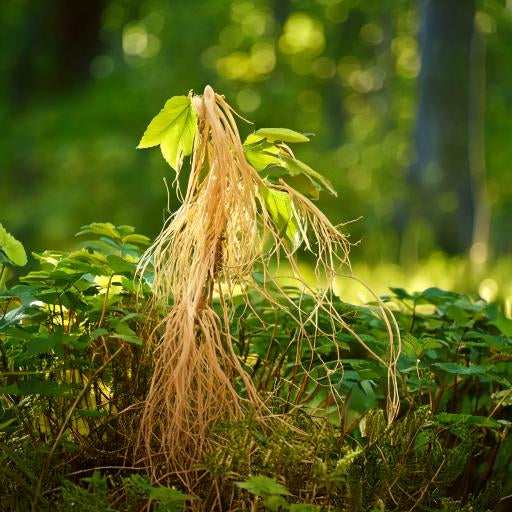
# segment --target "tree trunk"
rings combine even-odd
[[[408,224],[423,218],[431,227],[434,243],[449,254],[465,253],[472,246],[475,211],[475,205],[471,167],[470,136],[470,115],[471,96],[470,91],[471,45],[474,27],[475,0],[424,0],[420,38],[422,64],[419,80],[419,105],[415,141],[415,158],[409,170],[408,177],[411,198],[407,208]]]

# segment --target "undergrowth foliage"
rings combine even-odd
[[[319,337],[315,356],[308,345],[295,344],[296,330],[287,312],[273,309],[260,297],[253,300],[249,309],[242,301],[238,306],[243,313],[230,320],[235,352],[262,396],[270,391],[269,408],[282,417],[263,422],[252,416],[218,422],[211,434],[210,446],[199,464],[202,477],[194,498],[187,497],[177,478],[165,485],[148,482],[144,466],[133,454],[141,408],[149,385],[151,365],[141,342],[154,328],[139,313],[151,299],[151,268],[138,290],[133,283],[138,259],[148,240],[127,227],[96,223],[82,229],[83,249],[69,252],[46,251],[34,257],[37,268],[0,291],[1,404],[0,429],[0,510],[137,511],[148,508],[155,510],[303,510],[376,511],[431,510],[467,512],[505,511],[510,509],[512,445],[509,434],[512,399],[512,323],[493,305],[482,300],[436,289],[413,294],[397,288],[385,298],[399,324],[405,344],[398,364],[402,411],[390,427],[385,417],[387,371],[345,329],[336,331],[336,349],[330,340]],[[375,353],[385,354],[388,339],[386,323],[375,314],[375,307],[347,305],[339,299],[332,304]],[[343,402],[341,418],[329,402],[329,391],[322,386],[322,374],[342,356],[345,367],[334,382]],[[318,372],[301,388],[291,383],[303,381],[307,371]],[[302,308],[313,307],[315,299],[301,294]],[[321,417],[314,415],[322,407],[328,412]],[[320,325],[330,319],[319,314]]]

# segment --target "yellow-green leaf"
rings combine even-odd
[[[278,230],[280,235],[285,235],[295,248],[300,244],[300,232],[299,225],[293,210],[290,197],[287,192],[278,190],[271,188],[262,186],[259,191],[264,200],[266,208]]]
[[[27,258],[25,250],[22,244],[17,240],[9,233],[5,229],[0,222],[0,253],[3,252],[6,257],[8,262],[18,266],[24,266],[27,262]]]
[[[190,97],[184,96],[175,96],[168,100],[162,110],[152,120],[148,126],[137,148],[147,148],[160,145],[161,150],[164,157],[171,167],[178,172],[182,164],[183,158],[191,154],[197,125],[197,115],[191,103]]]
[[[254,133],[261,137],[266,139],[270,142],[279,141],[291,143],[308,142],[310,139],[303,134],[290,129],[284,128],[261,128]]]
[[[250,134],[244,142],[243,145],[244,153],[247,160],[252,167],[258,171],[261,171],[271,165],[279,165],[280,163],[279,157],[280,149],[273,144],[269,143],[255,134]]]

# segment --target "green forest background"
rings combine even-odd
[[[512,308],[511,248],[512,162],[512,65],[512,1],[482,0],[230,0],[4,0],[0,6],[0,127],[0,222],[31,250],[70,248],[80,226],[97,220],[136,226],[137,231],[155,237],[166,214],[167,193],[163,178],[171,185],[174,177],[158,151],[135,150],[143,130],[168,97],[202,89],[209,83],[257,127],[281,126],[316,135],[311,143],[297,149],[297,155],[329,178],[338,191],[338,197],[321,197],[319,206],[336,222],[346,222],[353,242],[361,241],[352,251],[354,270],[381,293],[390,285],[421,289],[433,285],[464,291],[476,290],[485,298],[502,300],[509,316]],[[254,127],[242,122],[242,132],[249,133]],[[178,201],[171,195],[170,208],[174,211]]]

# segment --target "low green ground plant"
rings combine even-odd
[[[142,280],[135,277],[137,263],[149,240],[129,227],[97,222],[81,229],[82,248],[67,252],[48,251],[33,255],[34,270],[19,278],[8,278],[7,273],[15,264],[4,249],[0,252],[5,269],[0,299],[0,510],[136,511],[141,510],[272,510],[393,511],[416,510],[503,512],[510,509],[512,445],[510,434],[512,398],[512,323],[496,306],[476,297],[431,288],[417,294],[394,288],[384,299],[399,323],[403,344],[397,373],[402,405],[397,419],[389,426],[385,418],[388,369],[369,354],[347,330],[336,331],[336,345],[318,335],[315,346],[302,342],[286,309],[275,310],[256,297],[232,317],[231,328],[236,354],[275,416],[264,423],[250,416],[218,423],[211,435],[211,448],[200,463],[201,485],[191,498],[172,476],[157,483],[147,480],[143,455],[135,449],[142,404],[147,392],[153,364],[141,340],[157,335],[161,326],[151,324],[142,312],[151,299],[152,268],[148,267]],[[378,304],[355,306],[336,298],[333,305],[374,354],[385,356],[388,345],[387,325],[376,312]],[[304,311],[313,306],[314,299],[301,292],[295,296]],[[330,400],[333,387],[342,399],[341,413]],[[330,319],[319,314],[318,326]]]

